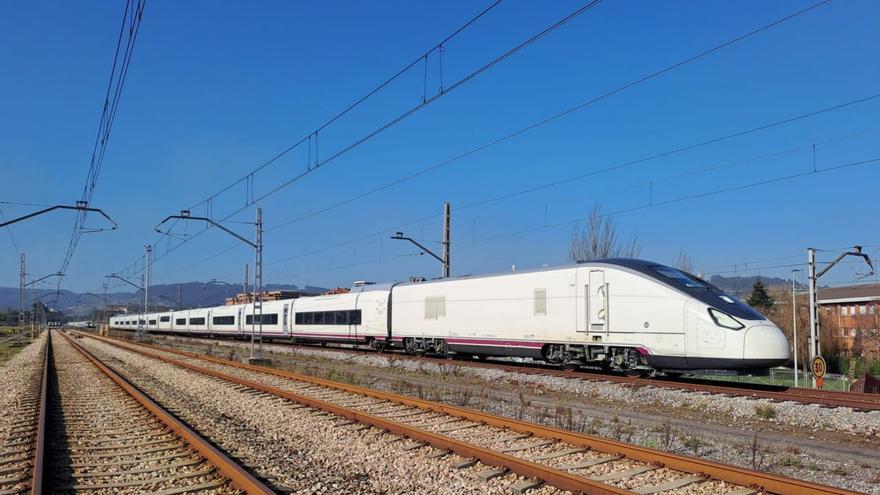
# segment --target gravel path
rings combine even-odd
[[[191,493],[219,494],[240,493],[203,458],[187,446],[181,439],[101,372],[60,335],[55,335],[52,339],[54,373],[50,373],[46,466],[44,470],[47,493]]]
[[[46,343],[45,336],[40,336],[10,360],[0,366],[0,432],[0,492],[8,490],[14,493],[19,490],[26,491],[30,489],[33,456],[35,441],[43,363],[43,354]]]

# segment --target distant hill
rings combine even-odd
[[[791,285],[791,280],[776,277],[746,276],[725,277],[720,275],[713,275],[709,280],[712,284],[725,291],[740,298],[744,298],[749,296],[756,281],[760,279],[767,288],[783,288],[790,289]],[[805,285],[796,282],[796,287],[801,288],[806,288]]]
[[[204,307],[224,304],[226,298],[231,297],[243,290],[241,285],[230,286],[216,283],[186,282],[187,283],[155,285],[150,287],[150,304],[155,305],[163,305],[169,307],[176,307],[178,298],[178,290],[180,290],[182,307]],[[77,293],[67,290],[61,290],[55,308],[67,314],[76,315],[85,315],[93,310],[103,308],[103,294]],[[137,305],[143,302],[143,292],[139,291],[129,292],[112,292],[107,294],[109,305]],[[0,309],[13,309],[17,311],[19,306],[19,288],[0,287]],[[26,301],[38,300],[52,306],[55,291],[51,289],[27,289],[25,296]],[[268,284],[263,290],[301,290],[317,293],[325,292],[327,288],[308,286],[301,289],[297,285],[283,284]]]

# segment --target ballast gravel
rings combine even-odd
[[[496,494],[509,493],[512,486],[524,479],[511,474],[484,481],[478,477],[481,468],[451,469],[452,456],[429,458],[438,451],[429,447],[406,451],[402,448],[406,443],[384,432],[358,424],[348,424],[340,418],[200,374],[181,369],[85,338],[83,343],[110,366],[131,380],[201,433],[241,460],[281,490],[306,494],[333,493],[391,493],[460,494],[465,493]]]
[[[752,469],[756,469],[876,495],[880,495],[880,455],[874,460],[845,456],[823,456],[815,451],[805,451],[784,442],[772,444],[760,437],[760,423],[791,424],[805,439],[820,428],[839,433],[843,443],[848,435],[880,437],[880,412],[859,412],[844,408],[829,408],[797,403],[772,403],[766,400],[695,393],[647,386],[636,388],[618,384],[520,373],[512,371],[470,367],[453,363],[409,360],[386,354],[356,354],[290,345],[264,344],[264,350],[279,361],[294,362],[298,370],[307,374],[332,373],[333,362],[344,366],[341,379],[358,379],[360,384],[379,390],[386,390],[422,397],[422,387],[404,382],[426,380],[436,385],[424,389],[445,390],[441,395],[427,398],[473,407],[495,414],[540,423]],[[718,417],[721,423],[739,424],[738,417],[755,432],[754,441],[728,439],[673,427],[667,431],[661,426],[640,425],[608,415],[568,409],[566,418],[541,404],[527,404],[525,397],[500,398],[493,393],[466,397],[462,404],[450,389],[469,386],[478,389],[528,391],[527,397],[545,393],[550,400],[557,393],[587,398],[586,403],[610,404],[610,410],[617,404],[625,411],[634,402],[697,411],[708,417]],[[245,344],[233,341],[212,341],[173,336],[156,336],[157,343],[164,345],[233,359]],[[756,417],[757,405],[771,406],[777,417],[766,419]],[[682,488],[675,493],[714,493],[702,491],[705,483]]]
[[[522,373],[507,370],[473,367],[440,361],[436,362],[399,359],[392,354],[353,354],[311,347],[270,344],[264,344],[264,350],[281,355],[306,356],[345,363],[350,366],[361,366],[393,369],[407,372],[434,375],[447,375],[452,372],[457,376],[474,378],[492,383],[507,383],[561,393],[626,404],[655,404],[673,408],[692,409],[708,414],[728,416],[734,420],[744,418],[817,430],[830,430],[854,435],[880,437],[880,411],[856,411],[847,407],[832,408],[796,402],[775,402],[765,399],[692,392],[667,388],[649,386],[633,387],[616,383]],[[211,341],[212,348],[234,348],[245,344],[232,341]],[[755,412],[762,408],[773,411],[772,417],[762,417]],[[187,340],[176,337],[159,337],[170,342]]]
[[[774,402],[770,400],[694,392],[652,386],[632,387],[615,383],[564,378],[477,367],[455,366],[454,372],[462,376],[468,376],[495,383],[502,382],[528,385],[546,390],[624,403],[659,404],[676,408],[696,409],[707,413],[730,416],[735,419],[740,418],[759,419],[755,411],[762,407],[775,411],[775,417],[763,419],[770,422],[814,429],[832,430],[860,436],[880,436],[880,411],[855,411],[847,407],[832,408],[796,402]],[[275,352],[311,356],[359,365],[383,368],[392,367],[406,371],[441,375],[449,373],[450,364],[396,359],[385,355],[353,355],[307,347],[275,346],[271,350]]]
[[[39,408],[39,396],[43,365],[43,353],[46,343],[45,336],[40,336],[11,359],[0,365],[0,474],[0,492],[5,491],[28,490],[31,479],[31,465],[30,461],[35,443],[37,413]]]

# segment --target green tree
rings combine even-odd
[[[751,294],[746,302],[751,306],[758,309],[767,310],[771,309],[774,304],[774,300],[767,291],[762,281],[758,279],[753,286]]]

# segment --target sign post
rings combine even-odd
[[[822,388],[824,384],[824,378],[827,369],[826,362],[823,357],[817,355],[812,359],[811,364],[811,370],[812,374],[815,379],[816,385],[818,388]]]

